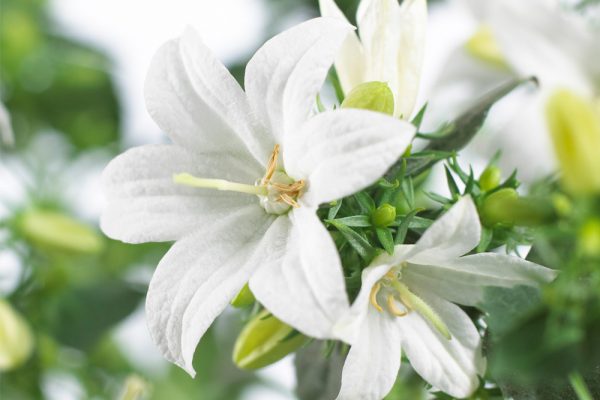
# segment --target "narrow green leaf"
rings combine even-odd
[[[487,249],[493,238],[493,231],[494,230],[483,227],[481,231],[481,237],[480,242],[477,247],[476,250],[477,253],[485,252]]]
[[[413,119],[411,122],[419,131],[421,125],[429,103],[425,103],[421,108],[417,114]]]
[[[348,242],[364,260],[369,260],[375,255],[375,250],[367,240],[351,228],[334,220],[329,222],[345,237]]]
[[[444,166],[447,181],[448,187],[453,198],[455,198],[460,195],[460,192],[458,187],[447,165]]]
[[[341,199],[333,202],[333,206],[329,209],[328,214],[328,220],[334,220],[337,215],[342,205],[342,199]]]
[[[386,228],[375,228],[375,231],[380,243],[387,253],[391,255],[394,253],[394,239],[390,230]]]
[[[415,218],[416,214],[421,211],[421,209],[417,209],[412,211],[404,217],[403,216],[399,226],[394,240],[394,244],[403,244],[407,234],[409,226],[413,218]]]
[[[374,209],[375,211],[376,206],[374,201],[369,194],[363,191],[355,194],[354,197],[357,201],[361,209],[361,211],[365,214],[370,214]]]
[[[447,204],[451,202],[452,201],[442,196],[432,192],[424,191],[423,193],[432,200],[441,204]]]
[[[358,215],[354,216],[344,217],[338,219],[324,221],[330,223],[337,222],[345,225],[349,227],[369,227],[372,225],[369,216],[365,215]]]

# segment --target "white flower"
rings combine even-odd
[[[303,23],[269,40],[246,65],[245,93],[221,63],[217,61],[193,30],[186,30],[181,38],[167,42],[153,59],[145,91],[148,111],[175,144],[137,147],[114,159],[103,172],[108,205],[101,219],[102,230],[110,236],[128,242],[177,241],[161,261],[150,284],[146,306],[149,330],[164,355],[193,375],[192,358],[200,337],[247,281],[258,300],[276,316],[306,334],[321,339],[329,336],[333,324],[348,305],[340,262],[333,240],[315,214],[318,205],[349,195],[373,183],[399,157],[410,142],[415,130],[411,125],[377,113],[360,110],[338,110],[308,118],[335,54],[351,27],[333,18],[320,18]]]
[[[357,15],[360,38],[353,32],[348,35],[335,61],[335,66],[343,89],[346,94],[359,84],[372,81],[387,82],[394,94],[395,102],[395,115],[407,119],[412,115],[418,93],[425,48],[427,9],[426,0],[404,0],[400,6],[397,0],[361,0]],[[322,15],[339,18],[345,21],[346,19],[333,0],[319,0]]]
[[[435,124],[446,121],[449,115],[460,112],[487,91],[507,80],[521,77],[536,76],[541,84],[539,90],[511,95],[511,100],[503,103],[489,122],[488,127],[491,135],[478,138],[479,151],[487,157],[502,149],[501,167],[507,170],[518,169],[520,178],[531,181],[552,172],[557,166],[547,126],[545,109],[549,97],[558,89],[568,89],[584,97],[594,97],[600,95],[600,32],[591,28],[582,16],[566,9],[564,4],[556,0],[455,0],[451,2],[463,8],[463,20],[456,23],[464,26],[473,25],[468,40],[461,42],[458,49],[452,53],[430,95],[428,114]]]
[[[475,207],[470,197],[464,197],[429,228],[415,245],[396,245],[394,256],[380,256],[362,273],[362,288],[348,315],[342,318],[335,329],[340,337],[353,344],[344,365],[339,400],[362,399],[382,399],[392,388],[399,369],[402,349],[418,374],[436,388],[456,397],[466,397],[478,387],[478,376],[483,374],[486,364],[481,352],[481,339],[476,328],[466,313],[453,303],[470,306],[478,305],[483,299],[484,289],[489,286],[510,287],[516,285],[534,285],[554,278],[553,271],[517,257],[490,253],[461,256],[474,248],[480,240],[480,225]]]

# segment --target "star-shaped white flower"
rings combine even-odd
[[[394,95],[395,103],[395,115],[407,119],[411,117],[416,102],[424,57],[426,37],[427,5],[425,0],[404,0],[400,6],[397,0],[361,0],[357,14],[357,21],[360,38],[352,31],[348,36],[334,62],[343,89],[346,94],[359,84],[372,81],[387,82]],[[319,0],[322,15],[347,20],[333,0]]]
[[[331,326],[348,306],[340,260],[332,239],[315,214],[318,205],[349,195],[373,183],[403,153],[416,131],[411,125],[381,114],[360,110],[340,110],[311,116],[311,109],[339,47],[352,27],[333,18],[319,18],[303,23],[269,40],[246,65],[245,93],[221,63],[211,54],[194,31],[187,29],[181,38],[166,43],[154,58],[148,75],[145,94],[149,112],[175,144],[136,147],[114,159],[103,172],[108,205],[101,219],[102,230],[112,237],[126,242],[177,241],[161,261],[150,284],[146,306],[149,330],[165,357],[193,374],[192,358],[200,337],[247,281],[258,300],[276,316],[306,334],[318,338],[331,337]]]
[[[555,274],[549,269],[514,256],[486,253],[464,256],[478,244],[480,237],[480,225],[475,207],[470,197],[464,197],[429,228],[415,245],[396,245],[394,256],[380,256],[363,272],[361,290],[349,313],[341,319],[335,329],[340,337],[352,344],[344,366],[339,400],[380,400],[389,392],[395,381],[400,365],[402,349],[419,375],[436,388],[460,399],[471,394],[478,386],[478,376],[483,374],[486,364],[481,352],[481,339],[476,328],[466,313],[453,303],[474,307],[483,300],[484,289],[489,286],[510,287],[517,285],[536,285],[541,282],[552,280]]]

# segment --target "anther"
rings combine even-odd
[[[381,288],[381,283],[377,282],[373,287],[370,294],[370,302],[379,312],[383,312],[383,308],[378,304],[377,300],[377,296]]]
[[[402,311],[397,308],[395,299],[393,295],[389,294],[387,297],[387,306],[390,313],[397,317],[402,317],[407,315],[409,310],[408,306],[404,305],[408,308],[407,309],[406,311]]]

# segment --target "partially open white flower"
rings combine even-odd
[[[427,10],[426,0],[404,0],[400,6],[397,0],[361,0],[357,15],[360,38],[353,32],[349,33],[334,63],[343,89],[346,94],[359,84],[372,81],[386,82],[394,94],[395,106],[394,115],[407,119],[411,117],[418,94],[425,49]],[[322,15],[347,20],[333,0],[319,0]]]
[[[282,321],[315,338],[330,337],[332,325],[348,306],[340,260],[332,239],[315,214],[318,205],[354,193],[373,183],[400,157],[416,131],[411,125],[377,113],[360,110],[341,110],[309,116],[336,52],[352,27],[334,18],[320,18],[303,23],[269,40],[246,65],[245,93],[221,63],[217,61],[193,30],[186,30],[181,38],[166,43],[155,56],[147,79],[146,96],[148,111],[175,144],[137,147],[112,160],[104,174],[108,206],[101,220],[102,229],[110,236],[127,242],[177,241],[161,261],[150,284],[146,306],[149,330],[164,355],[193,375],[193,352],[206,329],[247,281],[258,300]]]
[[[468,397],[478,386],[478,376],[483,374],[486,364],[481,352],[481,339],[473,323],[466,313],[453,303],[474,307],[483,300],[484,289],[489,286],[510,287],[517,285],[536,285],[541,282],[553,280],[555,273],[551,270],[514,256],[486,253],[460,257],[477,246],[480,238],[480,224],[475,207],[470,197],[464,197],[429,228],[415,245],[400,245],[395,247],[395,254],[378,257],[362,274],[362,288],[349,313],[341,319],[335,329],[340,337],[353,344],[344,365],[339,400],[381,400],[392,388],[398,372],[402,348],[415,371],[434,387],[458,398]]]

